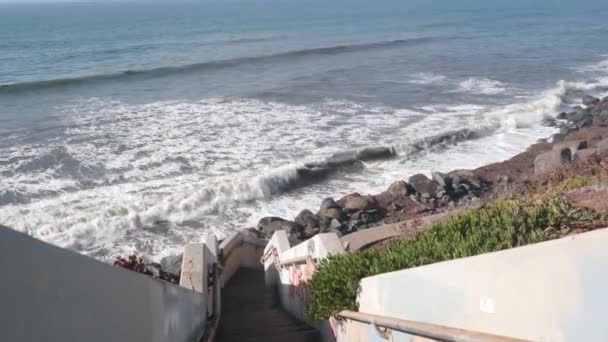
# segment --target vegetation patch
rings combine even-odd
[[[603,216],[590,209],[574,207],[563,201],[542,199],[534,201],[510,200],[499,200],[480,208],[469,210],[451,217],[444,221],[433,224],[429,230],[417,234],[413,239],[398,241],[381,250],[367,250],[345,253],[321,261],[314,275],[305,285],[309,292],[308,318],[312,320],[322,320],[341,310],[357,310],[356,300],[360,280],[365,277],[453,259],[471,256],[525,245],[550,239],[558,236],[553,232],[579,225],[581,221],[592,221],[603,220]]]

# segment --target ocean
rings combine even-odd
[[[48,242],[106,261],[119,254],[137,253],[156,259],[179,252],[184,244],[211,232],[223,237],[235,229],[254,226],[260,218],[270,215],[292,218],[302,209],[316,210],[324,197],[339,197],[353,191],[368,194],[381,192],[395,180],[406,179],[415,173],[476,167],[510,158],[538,140],[557,132],[542,121],[579,102],[582,94],[607,95],[608,86],[608,1],[513,0],[487,1],[234,0],[185,3],[137,2],[119,3],[0,4],[0,222]],[[395,158],[364,162],[363,166],[338,168],[324,178],[308,178],[300,171],[312,162],[369,146],[393,147],[398,154]],[[437,135],[452,137],[435,145]]]

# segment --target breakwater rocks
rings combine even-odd
[[[316,210],[303,209],[293,220],[277,217],[266,217],[260,220],[257,226],[258,233],[269,238],[277,230],[285,230],[293,244],[324,232],[333,232],[342,235],[369,228],[381,224],[401,221],[455,208],[465,208],[479,202],[481,197],[495,192],[504,185],[524,181],[530,178],[530,173],[540,174],[561,166],[565,163],[585,158],[591,154],[608,151],[608,140],[596,143],[592,146],[588,146],[587,141],[567,138],[569,134],[587,127],[608,125],[608,97],[600,99],[586,95],[582,100],[583,106],[575,106],[571,111],[560,113],[556,119],[546,119],[545,124],[559,127],[561,132],[552,136],[549,150],[527,151],[509,161],[481,168],[485,171],[456,170],[448,173],[432,172],[430,177],[423,174],[412,175],[408,180],[395,181],[386,191],[376,195],[349,194],[339,199],[325,198]],[[367,157],[366,153],[354,152],[349,154],[337,155],[318,165],[306,165],[307,172],[320,169],[321,174],[336,167],[356,163]],[[393,156],[395,152],[390,148],[369,149],[370,156],[381,158]],[[465,139],[472,138],[466,130]]]
[[[592,96],[586,95],[582,98],[582,104],[586,107],[579,106],[575,106],[568,112],[562,112],[555,117],[562,122],[556,121],[554,122],[562,128],[562,130],[566,132],[594,125],[604,125],[608,124],[608,96],[603,98],[601,100]]]
[[[342,235],[369,228],[391,217],[414,216],[421,213],[431,213],[445,207],[454,207],[475,201],[489,187],[486,182],[468,171],[461,170],[444,174],[437,172],[432,172],[432,179],[421,173],[410,177],[408,181],[401,180],[394,183],[383,193],[376,195],[362,195],[358,193],[351,193],[337,200],[328,197],[322,201],[318,210],[314,212],[307,209],[302,210],[292,221],[278,217],[265,217],[258,222],[257,229],[269,239],[276,230],[286,230],[292,243],[300,242],[322,232],[333,232]]]

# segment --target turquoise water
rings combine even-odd
[[[608,3],[604,1],[407,1],[267,1],[176,4],[123,3],[103,4],[0,4],[0,222],[46,240],[99,258],[135,251],[157,256],[173,253],[181,244],[209,230],[222,235],[236,228],[253,225],[261,217],[269,214],[293,217],[302,208],[316,208],[322,198],[354,191],[373,193],[415,173],[477,166],[506,159],[554,131],[541,125],[542,119],[578,102],[582,93],[602,96],[608,89]],[[396,147],[399,158],[367,163],[364,169],[342,170],[324,181],[300,180],[297,169],[306,163],[348,150],[377,145]],[[476,133],[449,146],[431,146],[414,154],[413,145],[438,134],[452,134],[466,128]]]

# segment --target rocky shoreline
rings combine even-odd
[[[390,185],[386,191],[375,195],[365,195],[357,193],[351,193],[337,200],[330,198],[323,199],[318,210],[303,209],[293,220],[278,217],[266,217],[260,220],[256,228],[258,234],[269,239],[276,230],[286,230],[292,243],[298,243],[320,233],[333,232],[341,236],[385,224],[420,218],[438,213],[469,208],[480,204],[490,198],[498,197],[524,191],[530,182],[542,182],[544,177],[553,170],[571,162],[584,159],[594,154],[608,151],[608,135],[608,97],[601,99],[586,95],[582,99],[583,106],[575,106],[568,112],[562,112],[555,118],[544,119],[544,124],[559,128],[559,132],[547,139],[542,139],[523,152],[506,161],[483,166],[474,170],[455,170],[448,173],[432,172],[430,177],[423,174],[412,175],[408,180],[399,180]],[[386,148],[371,148],[357,155],[335,158],[334,163],[344,163],[348,161],[369,159],[394,155],[394,150]],[[327,169],[325,165],[311,165],[310,169]]]
[[[274,216],[261,218],[257,226],[245,229],[258,237],[269,239],[275,231],[285,230],[292,245],[308,239],[319,233],[332,232],[342,236],[382,226],[387,227],[395,224],[405,227],[401,238],[411,236],[435,221],[466,209],[477,207],[493,199],[515,195],[530,197],[539,187],[557,177],[576,176],[578,171],[585,167],[584,162],[592,156],[599,156],[597,162],[608,153],[608,96],[600,99],[585,95],[582,100],[584,107],[578,106],[553,118],[544,120],[544,124],[557,127],[559,132],[530,146],[527,150],[505,161],[487,165],[471,170],[455,170],[447,173],[431,172],[430,177],[419,173],[406,180],[397,180],[383,192],[375,195],[352,193],[338,199],[324,198],[317,210],[304,209],[292,220]],[[364,161],[392,157],[396,154],[392,148],[376,147],[334,156],[322,162],[306,165],[298,172],[305,179],[324,177],[340,167],[356,165]],[[174,283],[179,282],[182,255],[164,257],[160,263],[148,262],[143,258],[134,255],[115,259],[114,265]],[[470,139],[473,132],[466,130],[439,136],[418,146],[422,150],[430,144],[454,143],[462,139]],[[568,166],[572,172],[564,172],[564,166]],[[285,186],[298,186],[303,184],[289,184]]]

